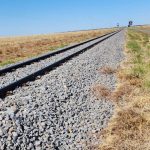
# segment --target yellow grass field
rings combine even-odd
[[[103,35],[104,34],[114,31],[116,29],[101,29],[97,30],[90,30],[84,31],[70,32],[54,34],[36,35],[31,36],[11,37],[0,37],[0,66],[3,66],[9,64],[35,56],[39,55],[52,50],[76,43],[78,43],[88,39]]]
[[[140,31],[141,31],[145,33],[150,34],[150,25],[145,25],[147,26],[140,26],[134,27],[132,28]]]
[[[142,26],[137,26],[136,28],[142,29],[145,30],[150,30],[150,25],[144,25]]]

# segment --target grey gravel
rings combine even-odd
[[[14,91],[13,94],[0,101],[0,117],[2,121],[0,123],[0,149],[21,149],[58,150],[82,150],[91,149],[100,144],[101,140],[97,136],[103,128],[107,126],[108,121],[112,115],[113,111],[113,104],[105,99],[95,97],[91,91],[92,87],[97,84],[104,84],[113,90],[115,87],[116,80],[115,75],[105,75],[100,73],[99,68],[105,66],[118,67],[123,58],[124,31],[121,32],[99,44],[86,52],[76,57],[59,67],[45,75],[36,81],[27,83],[27,85],[19,88]]]

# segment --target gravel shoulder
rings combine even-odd
[[[99,72],[99,68],[108,65],[108,66],[117,67],[123,58],[124,31],[122,31],[101,43],[91,49],[76,57],[59,67],[45,75],[36,81],[27,83],[27,86],[21,87],[15,90],[12,95],[0,101],[0,149],[37,149],[42,150],[48,149],[57,150],[77,150],[90,149],[95,146],[99,145],[101,141],[97,137],[98,133],[106,126],[109,119],[112,115],[113,111],[113,103],[102,98],[97,98],[92,94],[91,89],[95,84],[104,84],[113,90],[115,88],[116,78],[114,75],[104,75]]]

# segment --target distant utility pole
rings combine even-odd
[[[117,27],[119,27],[119,23],[117,23]]]
[[[131,27],[133,25],[133,21],[129,21],[128,27]]]

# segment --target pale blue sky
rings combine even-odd
[[[150,24],[150,0],[0,0],[0,34],[1,36],[5,35],[9,36],[10,35],[26,35],[48,33],[67,31],[85,29],[109,27],[115,26],[118,21],[122,25],[127,25],[128,21],[132,19],[135,24]]]

